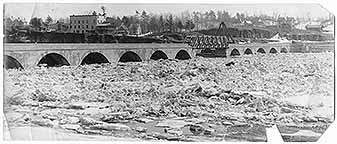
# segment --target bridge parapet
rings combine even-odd
[[[173,49],[177,49],[181,48],[185,49],[189,49],[191,47],[187,45],[189,44],[179,43],[127,43],[129,44],[121,43],[118,44],[114,43],[63,43],[40,43],[36,44],[32,43],[5,43],[4,46],[4,50],[7,51],[30,51],[51,50],[77,50],[98,49],[145,49],[158,48]]]

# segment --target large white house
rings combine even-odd
[[[70,18],[70,22],[69,31],[73,33],[87,33],[91,31],[95,31],[97,25],[103,23],[105,20],[105,16],[101,15],[102,14],[96,15],[97,14],[93,14],[91,15],[71,15]]]

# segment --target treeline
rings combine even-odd
[[[258,26],[256,25],[277,24],[288,25],[292,27],[297,24],[295,17],[287,17],[262,15],[250,16],[243,13],[236,13],[235,15],[231,15],[228,11],[214,11],[212,10],[204,12],[195,11],[191,13],[187,11],[181,13],[176,15],[168,14],[152,14],[145,11],[137,12],[133,15],[118,17],[120,16],[115,16],[107,17],[105,23],[110,23],[114,27],[119,27],[122,23],[131,31],[136,31],[140,26],[141,30],[141,33],[152,32],[157,32],[168,31],[177,32],[199,30],[217,28],[221,22],[225,22],[227,26],[228,25],[237,25],[235,24],[251,25]],[[69,18],[57,20],[56,24],[52,17],[49,16],[45,19],[34,17],[27,22],[25,20],[12,18],[4,18],[6,28],[13,26],[28,24],[30,28],[36,31],[47,31],[53,24],[53,29],[56,29],[58,31],[64,31],[67,29],[67,25],[69,21]]]
[[[194,31],[212,35],[216,30],[221,22],[225,22],[230,33],[235,37],[247,37],[254,38],[269,37],[276,32],[284,31],[286,28],[288,33],[294,26],[298,24],[298,20],[292,17],[282,17],[276,14],[272,16],[264,15],[253,15],[253,16],[242,13],[231,14],[227,11],[216,11],[211,10],[203,12],[194,11],[193,13],[186,11],[176,15],[168,14],[154,14],[143,11],[136,11],[134,15],[124,16],[116,16],[106,17],[106,21],[103,23],[108,23],[113,27],[117,28],[123,25],[132,33],[129,34],[135,34],[152,32],[157,33],[168,32],[177,33],[184,33]],[[67,33],[69,26],[69,18],[55,20],[49,16],[45,18],[32,17],[28,22],[23,19],[11,17],[4,17],[4,29],[5,39],[9,41],[26,41],[28,38],[27,33],[36,32],[49,32],[52,30],[61,33]],[[277,27],[268,27],[268,25],[280,25]],[[266,27],[261,30],[255,27]],[[212,31],[210,33],[206,30]],[[269,32],[271,30],[274,32]]]
[[[122,23],[132,31],[137,31],[138,26],[141,26],[142,33],[151,32],[159,32],[166,31],[177,32],[199,30],[203,30],[208,29],[217,28],[221,22],[225,22],[227,26],[228,25],[239,25],[255,26],[278,25],[286,25],[290,28],[294,27],[297,23],[295,18],[293,17],[269,16],[267,15],[249,16],[242,13],[237,13],[233,16],[227,11],[217,11],[209,10],[211,11],[201,12],[196,11],[191,13],[187,11],[181,13],[177,15],[167,14],[166,15],[150,14],[145,11],[139,12],[137,10],[135,15],[119,17],[118,16],[108,17],[106,23],[109,23],[116,27],[120,26]]]
[[[171,14],[165,15],[161,15],[149,14],[145,11],[139,12],[137,10],[135,15],[119,17],[118,16],[108,17],[107,18],[105,23],[110,23],[113,27],[117,27],[123,24],[124,25],[132,31],[137,31],[138,27],[142,28],[141,29],[141,33],[154,32],[159,32],[168,31],[175,32],[190,31],[194,29],[195,25],[192,19],[187,19],[183,20],[178,17]]]
[[[296,19],[293,17],[283,17],[275,15],[274,16],[264,15],[255,15],[251,16],[243,13],[236,13],[235,15],[231,15],[228,11],[222,10],[224,11],[214,11],[210,10],[203,13],[199,12],[193,12],[191,15],[193,20],[196,24],[196,28],[199,29],[208,29],[217,27],[219,22],[224,22],[228,25],[242,25],[253,26],[257,26],[278,25],[289,25],[289,27],[294,27],[297,23],[296,24]]]

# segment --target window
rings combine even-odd
[[[96,20],[93,20],[93,23],[96,23]]]
[[[89,28],[88,24],[87,26],[86,24],[86,28]]]
[[[91,26],[91,29],[94,29],[94,26]]]
[[[82,20],[83,25],[84,24],[84,20]]]
[[[82,25],[82,28],[84,28],[84,25]]]
[[[82,30],[82,33],[84,33],[84,30]]]
[[[79,19],[78,23],[79,25],[81,21]]]
[[[71,28],[72,28],[71,24],[70,27]]]
[[[74,29],[73,33],[77,32],[75,31]]]
[[[88,24],[88,20],[86,20],[87,25]]]

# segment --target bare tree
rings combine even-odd
[[[42,23],[43,23],[41,18],[39,18],[35,17],[31,19],[29,23],[32,27],[33,28],[37,31],[41,31]]]
[[[48,30],[49,28],[49,26],[53,21],[52,17],[49,15],[48,15],[44,23],[44,25],[45,25]]]

